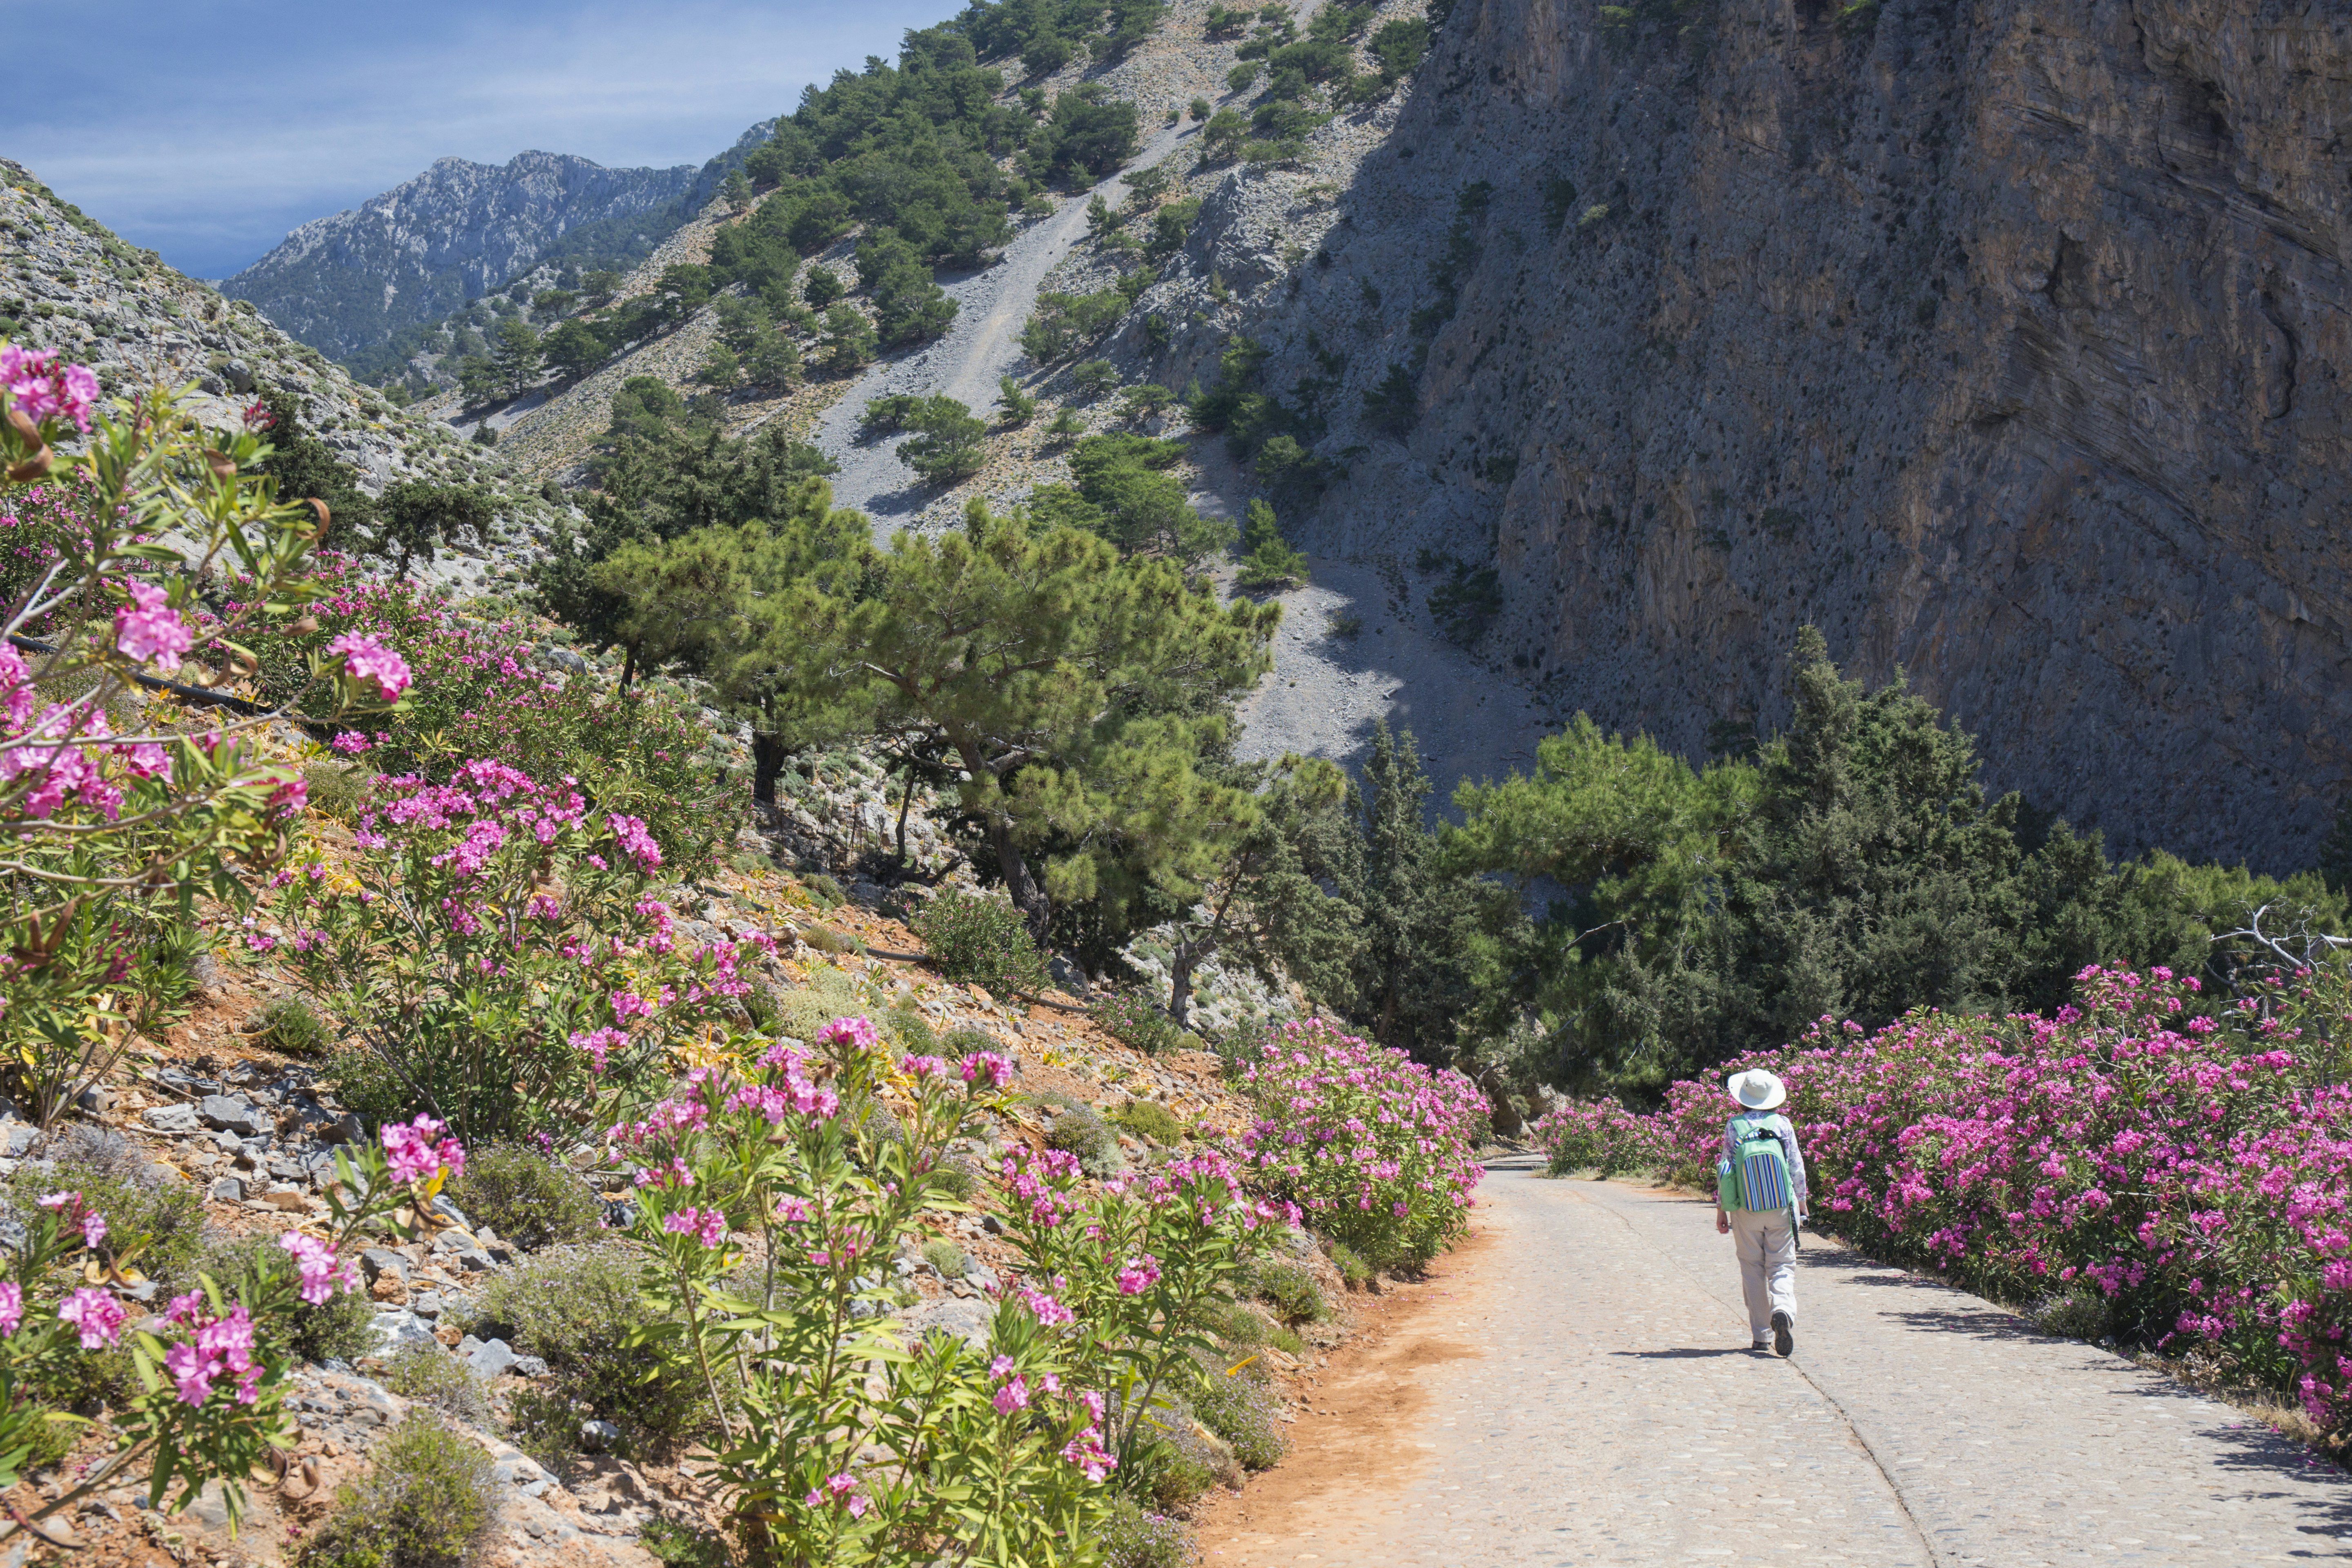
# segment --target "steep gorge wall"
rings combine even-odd
[[[2347,569],[2347,203],[2352,188],[2352,18],[2339,7],[2268,0],[1886,0],[1871,26],[1841,29],[1834,0],[1651,0],[1612,37],[1591,0],[1461,0],[1389,133],[1358,167],[1317,257],[1264,296],[1252,327],[1279,346],[1269,384],[1322,375],[1332,452],[1350,471],[1304,523],[1311,547],[1373,555],[1438,542],[1497,562],[1507,603],[1487,650],[1536,666],[1577,706],[1698,754],[1713,724],[1778,721],[1787,652],[1802,623],[1822,625],[1840,662],[1877,682],[1898,670],[1980,738],[1991,780],[2132,848],[2151,844],[2281,869],[2305,864],[2352,773],[2352,583]],[[1419,346],[1406,318],[1428,302],[1460,187],[1484,179],[1495,195],[1463,227],[1476,258],[1460,277],[1458,310],[1427,342],[1419,423],[1402,442],[1357,427],[1362,393]],[[1232,191],[1213,201],[1196,249],[1242,248]]]

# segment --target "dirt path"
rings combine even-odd
[[[1799,1344],[1791,1362],[1750,1353],[1729,1242],[1715,1236],[1706,1201],[1654,1190],[1496,1172],[1482,1188],[1478,1238],[1326,1375],[1327,1409],[1297,1425],[1298,1457],[1215,1509],[1201,1531],[1204,1561],[1217,1568],[1297,1563],[1416,1563],[1456,1568],[1604,1563],[1643,1568],[1751,1561],[1911,1568],[2118,1562],[2198,1567],[2352,1558],[2352,1482],[2268,1429],[2082,1342],[2046,1339],[1985,1302],[1816,1241],[1801,1254]]]

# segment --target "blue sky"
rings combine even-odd
[[[875,54],[892,56],[903,29],[940,21],[961,8],[961,0],[863,0],[853,5],[800,1],[662,0],[657,4],[560,4],[551,0],[75,0],[63,5],[0,0],[17,86],[0,107],[0,153],[21,161],[64,197],[189,274],[217,279],[251,263],[299,222],[350,207],[450,154],[495,164],[530,148],[576,154],[613,166],[696,164],[730,145],[748,125],[794,107],[803,86]]]

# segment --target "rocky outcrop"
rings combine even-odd
[[[47,189],[24,166],[0,159],[0,334],[31,347],[52,347],[97,372],[106,397],[132,396],[151,387],[192,385],[191,405],[197,417],[215,426],[234,427],[259,392],[279,390],[299,398],[305,421],[373,490],[404,477],[484,484],[505,504],[504,465],[484,448],[466,445],[446,426],[396,407],[261,318],[249,304],[233,302],[163,264],[156,254],[130,246]]]
[[[1266,385],[1327,421],[1319,450],[1349,472],[1304,522],[1309,548],[1380,558],[1431,545],[1499,564],[1505,610],[1485,647],[1611,725],[1644,728],[1696,755],[1716,725],[1772,727],[1796,629],[1819,623],[1841,662],[1876,681],[1900,671],[1980,738],[1991,780],[2132,848],[2150,844],[2280,869],[2305,864],[2352,773],[2352,581],[2347,570],[2347,204],[2352,197],[2352,17],[2288,0],[2074,0],[2053,7],[2011,0],[1461,0],[1378,147],[1358,156],[1325,216],[1306,171],[1242,171],[1207,208],[1183,275],[1227,265],[1225,289],[1255,289],[1179,340],[1169,380],[1206,370],[1223,331],[1244,327],[1274,345]],[[1399,364],[1418,374],[1417,422],[1400,437],[1366,421],[1363,397]],[[1318,133],[1324,150],[1373,124],[1367,113]]]
[[[288,332],[339,359],[384,341],[404,327],[436,319],[529,268],[569,237],[593,228],[609,249],[642,255],[691,215],[701,173],[692,163],[666,169],[609,169],[583,158],[533,151],[498,167],[443,157],[420,175],[350,210],[303,224],[260,260],[221,284],[224,294],[251,300]]]

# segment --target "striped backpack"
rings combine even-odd
[[[1736,1116],[1729,1124],[1729,1142],[1733,1154],[1718,1161],[1718,1201],[1726,1210],[1768,1213],[1794,1209],[1793,1189],[1785,1152],[1776,1125],[1781,1119],[1776,1114]]]

